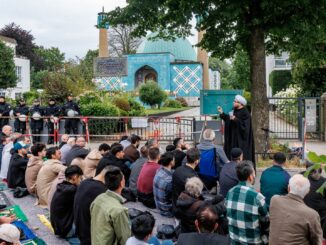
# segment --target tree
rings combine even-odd
[[[17,78],[16,75],[15,71],[14,54],[13,50],[9,47],[7,47],[4,43],[0,41],[0,88],[3,89],[9,88],[11,87],[15,87]]]
[[[142,84],[139,89],[139,97],[142,102],[151,106],[152,107],[156,105],[158,105],[158,109],[167,97],[166,93],[158,86],[157,82],[153,81],[146,81],[146,83]]]
[[[236,51],[235,56],[232,63],[232,67],[228,78],[230,85],[233,89],[243,89],[247,91],[251,91],[250,70],[249,58],[247,52],[244,51],[240,49]]]
[[[23,56],[29,59],[31,63],[31,66],[33,66],[37,68],[40,64],[41,61],[39,57],[35,52],[36,45],[34,43],[34,37],[31,33],[30,31],[27,31],[22,28],[14,23],[10,23],[4,27],[0,30],[0,35],[15,39],[17,43],[16,52],[17,55]]]
[[[65,54],[60,52],[59,48],[53,47],[49,48],[45,48],[42,46],[37,46],[34,51],[37,54],[41,61],[39,65],[43,67],[38,67],[38,70],[57,71],[63,68],[65,58]]]
[[[267,51],[275,53],[281,49],[294,45],[301,38],[307,41],[312,40],[324,25],[326,16],[325,1],[301,0],[254,0],[248,1],[232,0],[209,0],[205,1],[199,0],[164,0],[160,1],[142,0],[129,0],[127,6],[123,8],[119,7],[108,13],[108,20],[111,25],[136,25],[133,34],[139,36],[145,36],[147,31],[157,32],[159,37],[172,39],[177,36],[188,37],[191,33],[191,21],[195,15],[201,18],[196,27],[199,30],[206,30],[205,34],[199,45],[215,56],[223,59],[232,57],[239,46],[248,53],[250,62],[250,73],[252,100],[252,113],[254,134],[256,141],[256,148],[258,152],[262,152],[264,145],[264,133],[260,128],[268,128],[269,122],[268,103],[266,89],[266,77],[265,56]]]
[[[98,57],[99,51],[97,50],[88,50],[88,51],[83,59],[79,59],[80,67],[80,71],[85,80],[90,81],[93,79],[94,75],[93,76],[94,72],[93,66],[94,62],[94,58]]]
[[[133,26],[129,26],[119,25],[115,27],[111,27],[108,32],[109,32],[109,50],[110,56],[116,56],[120,57],[123,55],[136,53],[136,51],[141,42],[141,39],[136,37],[131,36],[131,32],[133,31],[135,27]]]
[[[231,66],[230,64],[223,60],[221,60],[215,57],[209,57],[209,67],[213,70],[217,70],[220,72],[221,86],[222,89],[232,89],[232,88],[229,83],[229,81],[228,79],[230,74]]]

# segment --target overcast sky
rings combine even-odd
[[[26,30],[30,30],[34,37],[36,45],[42,45],[47,48],[52,47],[57,47],[66,54],[66,58],[84,57],[88,49],[94,49],[98,48],[98,31],[95,27],[97,19],[97,13],[101,11],[103,5],[106,11],[112,10],[118,6],[122,7],[126,5],[126,0],[0,0],[0,28],[7,24],[13,22],[19,25]],[[190,40],[194,45],[195,40],[193,36]]]

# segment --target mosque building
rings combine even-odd
[[[133,91],[141,84],[149,80],[153,80],[157,82],[159,86],[171,96],[176,97],[184,97],[189,104],[196,104],[200,95],[200,89],[210,89],[208,70],[208,56],[206,51],[198,48],[196,53],[194,48],[188,40],[183,38],[177,38],[173,41],[169,41],[161,39],[150,39],[156,34],[152,33],[147,36],[142,42],[138,48],[136,54],[128,54],[123,57],[126,61],[124,74],[120,76],[105,76],[97,77],[94,80],[99,88],[106,90],[122,89],[126,91]],[[107,32],[108,26],[98,25],[100,35],[99,38],[99,56],[101,59],[109,57],[108,48],[108,36]],[[202,39],[203,33],[198,33],[198,42]],[[99,13],[98,23],[101,22],[101,13]]]

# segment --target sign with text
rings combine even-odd
[[[316,99],[305,99],[305,112],[306,128],[306,132],[316,132],[317,130],[317,104]]]
[[[119,58],[115,58],[99,57],[94,59],[94,76],[97,77],[117,77],[126,76],[128,75],[127,62],[127,58],[125,57]]]

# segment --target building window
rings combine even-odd
[[[17,83],[21,83],[22,81],[22,67],[20,66],[16,66],[16,73],[17,79]]]
[[[17,100],[22,98],[22,93],[15,93],[15,99]]]

